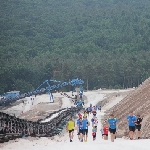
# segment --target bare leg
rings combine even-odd
[[[114,142],[115,136],[115,134],[111,133],[111,142]]]
[[[136,129],[136,139],[139,139],[140,137],[141,131],[138,131],[138,129]]]
[[[83,134],[83,139],[85,142],[85,134]]]
[[[104,140],[108,140],[108,136],[104,135]]]
[[[130,139],[133,139],[133,136],[134,132],[132,131],[129,132]]]
[[[72,138],[70,137],[72,137],[70,132],[69,135],[70,141]]]
[[[87,139],[88,135],[86,133],[85,135],[85,139],[87,142]]]
[[[71,134],[71,139],[73,139],[74,135],[74,131],[72,131]]]
[[[81,132],[80,135],[80,141],[83,141],[83,136]]]

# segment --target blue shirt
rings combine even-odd
[[[79,124],[80,120],[79,118],[77,121],[77,126]]]
[[[92,108],[88,107],[88,111],[91,111],[91,109]]]
[[[93,127],[92,132],[96,133],[97,131],[95,127],[94,129]]]
[[[81,123],[80,120],[78,124],[79,130],[83,130],[83,120]]]
[[[83,119],[82,124],[83,122],[83,129],[88,129],[88,120],[87,119]]]
[[[91,120],[92,124],[94,121],[93,117]]]
[[[116,129],[116,124],[118,121],[118,119],[114,118],[109,118],[108,121],[110,130],[111,129]]]
[[[135,121],[137,120],[136,116],[132,115],[134,116],[127,116],[128,121],[128,125],[131,126],[135,126]]]

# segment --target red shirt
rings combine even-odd
[[[108,134],[108,132],[109,128],[107,127],[105,127],[103,128],[104,134]]]

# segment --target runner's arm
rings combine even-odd
[[[66,128],[67,132],[68,131],[68,127],[69,123],[67,123]]]

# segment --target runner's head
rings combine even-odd
[[[93,126],[93,128],[97,128],[97,126]]]
[[[78,115],[79,119],[83,117],[82,116],[80,113]]]
[[[140,118],[140,115],[137,115],[137,118]]]
[[[72,116],[70,116],[70,120],[72,120]]]
[[[114,115],[112,114],[110,114],[110,118],[114,118]]]
[[[107,122],[105,120],[103,124],[104,127],[107,126]]]
[[[133,111],[130,111],[129,114],[131,116],[133,116]]]

